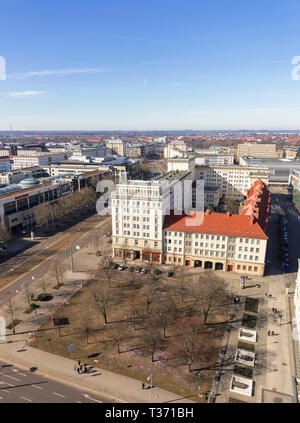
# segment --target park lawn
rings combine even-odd
[[[70,323],[60,328],[56,327],[52,328],[52,321],[48,321],[37,331],[35,336],[30,342],[30,346],[69,358],[68,346],[73,343],[77,344],[72,358],[86,363],[90,365],[108,370],[145,382],[150,373],[153,373],[153,384],[184,397],[190,397],[193,401],[206,402],[206,393],[209,393],[215,370],[214,365],[218,360],[218,356],[222,343],[225,326],[224,320],[229,311],[214,316],[214,322],[205,326],[198,315],[191,312],[189,305],[191,300],[187,297],[183,303],[177,298],[176,299],[180,314],[176,321],[166,329],[166,338],[162,338],[160,345],[156,348],[153,363],[145,344],[145,301],[142,291],[143,287],[138,281],[132,289],[127,284],[133,276],[128,272],[122,272],[122,279],[119,275],[110,282],[110,290],[112,297],[116,292],[116,299],[109,309],[107,315],[108,324],[104,323],[103,317],[94,306],[92,292],[99,281],[93,281],[82,288],[54,314],[54,319],[66,319]],[[187,364],[180,359],[177,352],[191,326],[196,324],[201,326],[201,331],[199,335],[201,342],[210,352],[204,361],[198,360],[193,361],[192,369],[211,367],[207,370],[202,370],[200,379],[194,372],[189,372]],[[136,299],[137,311],[134,326],[131,314],[132,296]],[[118,350],[118,345],[113,341],[114,331],[122,334],[122,339],[119,344],[120,354]],[[158,292],[156,302],[163,301],[165,293],[164,288]],[[87,315],[89,320],[88,333],[86,324]],[[172,289],[168,280],[169,285],[167,289]],[[175,288],[173,294],[176,297]]]

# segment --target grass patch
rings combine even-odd
[[[257,318],[258,317],[247,314],[243,314],[242,321],[242,326],[243,326],[250,329],[254,329],[256,326],[257,322]]]
[[[246,299],[245,306],[244,310],[250,312],[257,313],[258,311],[258,304],[259,300],[254,298],[247,297]]]
[[[252,379],[252,373],[253,373],[252,369],[236,365],[234,367],[233,373],[234,373],[241,376]]]
[[[239,341],[238,344],[238,348],[241,349],[252,352],[254,352],[255,349],[253,344],[249,344],[245,342]]]

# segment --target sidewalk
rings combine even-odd
[[[101,369],[95,368],[96,373],[78,374],[74,372],[75,361],[27,346],[24,347],[25,342],[24,335],[15,334],[7,337],[6,343],[0,343],[0,359],[14,365],[29,369],[32,367],[37,367],[36,373],[51,378],[55,379],[61,382],[70,384],[76,387],[80,387],[97,394],[101,394],[118,402],[141,403],[149,402],[150,396],[150,389],[141,390],[141,385],[142,381],[135,380],[131,378]],[[173,403],[177,402],[192,403],[193,401],[184,398],[155,386],[155,379],[153,379],[152,400],[153,403]]]

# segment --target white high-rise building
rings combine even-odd
[[[154,180],[149,181],[137,180],[124,181],[116,185],[116,191],[112,193],[111,198],[112,222],[112,239],[113,257],[149,260],[161,263],[162,257],[161,258],[163,235],[163,227],[165,215],[175,207],[183,208],[183,197],[180,190],[176,191],[175,186],[185,180],[191,179],[191,172],[169,172]]]

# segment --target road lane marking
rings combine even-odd
[[[1,391],[8,393],[10,393],[10,392],[4,389],[1,389]]]
[[[7,382],[2,381],[1,383],[6,384],[4,385],[8,385],[13,387],[16,386]]]
[[[21,380],[11,376],[4,374],[4,376],[17,381],[21,381]]]
[[[103,402],[92,398],[87,394],[82,394],[86,399],[100,403],[101,403]]]
[[[32,385],[32,387],[34,387],[40,390],[43,390],[43,388],[36,385]]]
[[[32,402],[32,400],[22,396],[19,397],[29,402]]]
[[[61,397],[65,398],[65,396],[55,392],[53,392],[53,394]]]

